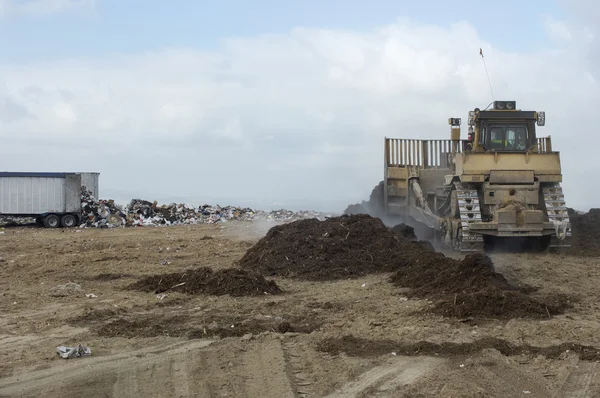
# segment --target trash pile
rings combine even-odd
[[[315,218],[322,220],[326,218],[327,214],[311,211],[294,212],[286,210],[266,211],[230,206],[214,206],[205,204],[197,208],[189,205],[172,203],[167,205],[159,205],[157,201],[151,202],[140,199],[134,199],[125,207],[119,206],[112,200],[98,200],[88,191],[84,189],[81,196],[83,215],[81,227],[111,228],[118,227],[151,226],[164,226],[194,224],[210,224],[229,221],[250,221],[263,220],[271,222],[289,222],[301,219]]]
[[[96,200],[92,194],[84,188],[82,188],[81,198],[82,212],[82,223],[81,227],[97,227],[101,228],[114,227],[124,226],[126,217],[125,211],[112,200]]]
[[[431,311],[448,316],[464,317],[469,316],[496,317],[547,316],[561,313],[565,306],[560,297],[549,297],[537,299],[529,296],[526,290],[510,285],[502,275],[495,272],[491,260],[483,254],[468,256],[461,261],[446,257],[432,248],[430,244],[405,237],[408,231],[403,227],[392,229],[386,227],[380,219],[362,214],[329,218],[325,221],[311,220],[302,220],[274,227],[241,258],[239,264],[242,268],[258,272],[266,276],[276,276],[316,281],[356,278],[370,273],[395,272],[390,281],[398,286],[412,289],[411,295],[435,301]]]
[[[149,276],[130,285],[128,289],[158,294],[166,292],[178,292],[190,294],[228,295],[235,296],[251,296],[282,293],[274,281],[268,281],[262,276],[253,272],[233,268],[214,271],[206,266],[194,269],[181,272]]]

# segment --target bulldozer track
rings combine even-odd
[[[560,184],[557,183],[550,187],[543,188],[544,200],[549,220],[552,222],[566,222],[567,226],[564,240],[559,240],[557,236],[553,235],[550,242],[550,248],[569,248],[571,245],[571,229],[570,220],[563,191]]]
[[[459,241],[458,242],[458,249],[462,252],[475,252],[484,250],[484,243],[482,235],[471,232],[469,228],[470,223],[482,221],[480,204],[477,190],[466,188],[459,182],[454,183],[456,190],[461,224]]]

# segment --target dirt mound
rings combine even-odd
[[[461,261],[445,257],[441,254],[425,249],[416,256],[407,258],[390,280],[398,286],[411,288],[410,296],[435,300],[433,311],[446,316],[461,317],[522,317],[529,316],[546,317],[561,313],[570,306],[567,297],[559,295],[536,299],[526,294],[531,290],[527,287],[517,287],[510,284],[503,275],[496,272],[490,258],[482,253],[469,254]]]
[[[594,361],[600,360],[600,348],[572,343],[563,343],[559,345],[543,347],[532,346],[527,344],[516,345],[501,339],[490,337],[483,338],[472,342],[462,343],[446,342],[439,344],[426,341],[410,342],[387,340],[369,340],[348,335],[341,338],[327,338],[316,344],[319,351],[336,355],[343,352],[350,356],[363,357],[374,357],[394,352],[398,355],[412,356],[427,355],[444,356],[471,355],[484,349],[494,349],[506,356],[523,355],[541,355],[551,359],[559,358],[566,351],[574,351],[581,360]]]
[[[415,229],[412,227],[403,223],[391,227],[392,231],[393,231],[397,233],[401,236],[408,239],[412,239],[416,240],[417,238],[416,234],[415,233]]]
[[[315,219],[303,220],[273,227],[258,243],[248,250],[239,263],[244,268],[257,271],[264,275],[274,275],[307,280],[330,280],[359,277],[371,273],[394,270],[403,253],[402,240],[397,234],[386,228],[382,221],[367,215],[346,215],[321,221]]]
[[[167,291],[173,291],[191,294],[225,295],[238,296],[249,296],[282,293],[274,281],[267,281],[262,276],[252,272],[238,269],[225,269],[214,272],[209,267],[202,267],[182,272],[156,275],[144,278],[128,286],[129,289],[147,292],[161,293]]]
[[[434,300],[433,311],[447,316],[462,317],[519,317],[526,316],[545,317],[560,313],[570,305],[561,296],[537,299],[530,297],[525,289],[512,286],[501,274],[496,273],[490,258],[482,254],[470,255],[461,261],[446,257],[442,254],[434,251],[431,245],[405,238],[385,226],[381,220],[367,215],[345,215],[324,221],[304,220],[274,227],[256,245],[249,249],[240,262],[241,267],[263,274],[317,281],[359,277],[368,274],[382,272],[395,272],[390,281],[399,286],[411,288],[411,296]]]
[[[587,213],[583,214],[579,214],[571,210],[569,213],[572,229],[572,253],[577,255],[595,257],[600,255],[600,209],[592,209]]]

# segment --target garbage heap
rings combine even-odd
[[[81,198],[82,210],[82,214],[81,227],[94,227],[103,228],[124,226],[127,216],[124,209],[113,201],[115,200],[97,200],[90,191],[88,191],[84,188],[82,188]]]
[[[289,222],[303,219],[314,218],[322,220],[326,219],[329,215],[311,211],[294,212],[286,210],[279,210],[267,212],[253,209],[230,206],[209,205],[205,204],[197,208],[189,205],[172,203],[167,205],[159,205],[157,201],[152,202],[140,199],[134,199],[125,207],[118,206],[113,200],[96,200],[90,192],[83,190],[82,195],[82,207],[84,215],[81,227],[93,227],[106,228],[140,226],[162,226],[196,224],[210,224],[229,221],[253,221],[262,220],[270,222]]]

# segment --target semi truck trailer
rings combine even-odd
[[[89,191],[95,198],[99,198],[99,173],[91,172],[0,172],[0,216],[35,218],[38,224],[47,228],[55,228],[62,227],[69,228],[79,226],[82,219],[82,203],[81,196],[83,191]]]

